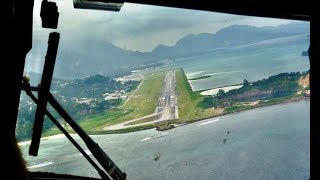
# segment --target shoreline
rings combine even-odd
[[[212,88],[203,89],[195,91],[193,92],[200,92],[201,93],[202,92],[211,90],[215,89],[219,89],[235,86],[239,86],[244,84],[242,83],[239,83],[235,84],[228,85],[222,86],[220,86]],[[250,84],[253,82],[249,82]]]
[[[57,139],[64,137],[65,137],[63,133],[59,134],[58,134],[50,136],[41,137],[41,140],[44,140]],[[27,141],[23,141],[16,143],[20,146],[25,145],[30,145],[31,141],[32,140],[25,140]]]
[[[227,92],[234,89],[238,89],[244,86],[242,85],[244,84],[240,84],[238,85],[233,85],[221,87],[209,89],[209,90],[200,91],[200,94],[205,96],[209,96],[216,95],[220,89],[225,90],[223,91]]]
[[[310,101],[310,97],[306,96],[301,93],[298,93],[294,95],[255,101],[253,102],[239,102],[238,104],[225,106],[219,109],[215,110],[211,107],[201,107],[197,104],[201,98],[205,95],[201,95],[198,91],[192,91],[190,84],[182,68],[178,74],[182,76],[180,80],[183,83],[177,85],[181,92],[184,93],[181,100],[182,104],[182,108],[187,109],[192,112],[199,112],[202,114],[189,113],[188,111],[184,112],[184,116],[176,119],[172,119],[168,120],[145,124],[141,123],[137,124],[133,127],[125,127],[118,129],[104,129],[94,130],[94,127],[89,129],[85,132],[89,135],[116,134],[120,134],[151,129],[155,129],[159,131],[163,131],[196,122],[226,115],[267,106],[297,102],[302,101]],[[41,140],[44,140],[54,138],[58,138],[61,136],[65,136],[59,131],[54,132],[42,134]],[[17,143],[20,145],[29,144],[30,140]],[[129,98],[139,89],[143,81],[142,81],[131,95]],[[226,87],[233,87],[236,85],[223,86]],[[71,129],[70,133],[75,133]],[[184,98],[185,96],[190,98],[188,99]]]
[[[266,107],[283,104],[294,103],[300,102],[303,101],[310,101],[310,98],[300,97],[302,98],[292,99],[293,98],[286,100],[277,102],[273,102],[269,104],[257,104],[252,106],[248,106],[244,109],[239,109],[228,112],[222,112],[222,114],[210,116],[208,117],[195,119],[185,120],[185,121],[180,123],[176,123],[173,121],[167,123],[168,126],[163,128],[157,128],[158,131],[163,131],[175,128],[181,126],[187,125],[193,123],[195,123],[201,121],[219,117],[226,115],[243,112],[246,111],[255,109],[260,108]]]
[[[294,103],[304,101],[310,101],[310,98],[302,97],[298,97],[296,98],[292,97],[292,98],[277,102],[273,102],[269,104],[258,104],[251,106],[246,107],[248,108],[236,110],[228,112],[222,112],[222,114],[210,116],[208,117],[196,119],[190,119],[179,123],[175,122],[177,120],[170,120],[166,123],[167,127],[159,128],[159,125],[154,124],[154,125],[143,126],[139,126],[134,128],[128,128],[116,130],[112,130],[92,131],[87,131],[85,132],[89,135],[94,135],[115,134],[121,134],[139,131],[147,130],[151,129],[155,129],[158,131],[164,131],[193,123],[194,123],[205,120],[222,116],[235,113],[239,113],[244,111],[256,109],[270,106],[283,104]],[[58,134],[50,136],[42,137],[41,140],[58,139],[64,137],[64,134],[60,133],[62,134]],[[25,145],[29,145],[31,141],[32,140],[28,140],[26,141],[18,142],[19,147],[20,146]]]

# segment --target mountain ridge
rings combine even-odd
[[[106,76],[110,76],[127,72],[134,70],[142,64],[150,64],[161,61],[165,59],[169,59],[188,56],[217,49],[233,47],[239,46],[274,38],[285,37],[300,34],[309,34],[310,30],[306,23],[301,22],[275,26],[258,27],[245,25],[232,25],[221,29],[215,33],[211,33],[189,34],[178,40],[176,44],[172,46],[159,45],[150,52],[142,52],[129,50],[125,50],[105,41],[85,40],[63,40],[63,35],[59,46],[55,70],[55,76],[59,78],[68,79],[74,79],[97,74],[101,74]],[[29,57],[38,60],[35,64],[42,62],[45,56],[47,45],[47,41],[34,40],[33,48]],[[39,67],[36,69],[42,69]]]
[[[178,40],[176,44],[171,46],[158,45],[151,53],[155,55],[153,56],[167,58],[171,57],[175,57],[193,52],[218,49],[219,48],[231,47],[236,46],[243,45],[264,40],[295,35],[309,33],[309,27],[307,27],[305,23],[290,23],[285,25],[273,26],[258,27],[246,25],[232,25],[221,29],[215,33],[210,33],[190,34],[185,36],[179,40]]]

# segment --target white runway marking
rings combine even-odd
[[[27,167],[29,169],[42,167],[53,164],[55,162],[45,162],[47,163],[42,163],[40,164]]]
[[[202,126],[211,124],[215,122],[219,121],[219,119],[215,119],[210,121],[209,121],[196,125],[198,126]]]
[[[149,140],[158,138],[163,137],[163,136],[168,134],[168,132],[164,132],[166,133],[162,133],[159,135],[155,136],[151,136],[140,140],[140,142],[143,142]]]

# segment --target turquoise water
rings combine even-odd
[[[146,180],[153,179],[219,179],[223,180],[236,179],[287,179],[293,180],[308,179],[310,175],[310,104],[308,100],[295,103],[289,103],[254,109],[202,121],[162,132],[151,130],[122,134],[92,136],[120,168],[128,174],[128,179]],[[245,79],[252,81],[271,76],[281,72],[304,71],[309,70],[309,61],[307,57],[301,57],[301,52],[309,48],[309,40],[306,35],[302,35],[259,43],[248,46],[215,51],[204,55],[178,59],[172,64],[164,68],[183,67],[189,78],[198,77],[211,74],[212,77],[190,82],[194,90],[198,90],[240,83]],[[31,171],[45,171],[87,176],[99,177],[93,168],[65,138],[41,141],[39,157],[31,157],[27,155],[29,145],[21,146],[24,156]],[[85,145],[81,142],[82,148],[87,149]],[[155,156],[159,156],[159,160],[154,160]],[[223,139],[227,139],[227,143],[223,143]]]
[[[285,38],[281,38],[258,43],[247,46],[215,51],[215,52],[210,53],[198,56],[178,59],[171,65],[174,67],[182,67],[185,71],[188,78],[193,78],[207,75],[211,75],[211,78],[189,81],[194,91],[241,83],[246,79],[250,81],[254,81],[284,72],[308,71],[310,67],[308,57],[302,57],[301,55],[302,51],[308,50],[309,46],[309,38],[305,35],[299,35]]]
[[[153,129],[125,134],[120,134],[92,136],[94,140],[98,143],[121,169],[128,174],[128,179],[143,180],[202,179],[234,180],[238,179],[249,180],[253,179],[266,180],[276,179],[287,180],[294,180],[309,179],[310,175],[310,104],[308,100],[295,103],[283,104],[260,108],[227,115],[190,124],[162,132]],[[78,175],[99,177],[93,168],[65,138],[41,141],[39,157],[31,157],[27,155],[29,145],[21,146],[24,155],[29,166],[42,165],[42,167],[32,168],[31,171],[45,171]],[[155,156],[159,156],[159,160],[154,160]],[[227,139],[227,143],[223,143],[223,139]],[[81,144],[86,149],[85,145]]]

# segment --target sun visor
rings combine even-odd
[[[123,2],[117,1],[98,0],[97,0],[74,0],[74,8],[83,9],[103,10],[108,11],[120,11],[121,7],[123,6]]]

